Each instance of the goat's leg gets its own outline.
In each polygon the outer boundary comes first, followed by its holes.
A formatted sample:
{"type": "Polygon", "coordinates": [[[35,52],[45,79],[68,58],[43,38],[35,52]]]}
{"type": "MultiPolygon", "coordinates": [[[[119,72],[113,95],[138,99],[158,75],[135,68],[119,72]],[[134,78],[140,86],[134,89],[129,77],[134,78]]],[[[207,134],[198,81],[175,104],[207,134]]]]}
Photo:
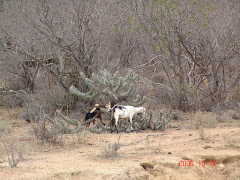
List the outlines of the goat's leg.
{"type": "Polygon", "coordinates": [[[112,117],[110,123],[111,134],[113,131],[113,127],[115,123],[114,121],[116,120],[112,117]]]}
{"type": "Polygon", "coordinates": [[[105,125],[102,120],[102,115],[103,114],[99,113],[99,118],[102,125],[103,123],[104,127],[105,125]]]}
{"type": "Polygon", "coordinates": [[[118,134],[118,121],[119,117],[115,117],[115,126],[118,134]]]}
{"type": "Polygon", "coordinates": [[[132,117],[130,117],[130,121],[131,131],[133,131],[132,122],[132,117]]]}

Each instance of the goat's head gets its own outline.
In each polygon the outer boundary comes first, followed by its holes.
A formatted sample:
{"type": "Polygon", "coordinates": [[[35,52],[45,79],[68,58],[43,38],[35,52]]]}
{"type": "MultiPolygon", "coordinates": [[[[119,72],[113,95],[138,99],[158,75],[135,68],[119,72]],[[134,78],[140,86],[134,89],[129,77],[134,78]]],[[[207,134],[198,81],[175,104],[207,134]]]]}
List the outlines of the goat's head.
{"type": "Polygon", "coordinates": [[[94,107],[91,111],[87,112],[86,116],[85,117],[85,121],[94,117],[95,117],[96,113],[97,115],[101,109],[99,108],[97,104],[95,106],[97,107],[94,107]]]}
{"type": "Polygon", "coordinates": [[[100,109],[98,108],[99,106],[99,104],[95,104],[95,107],[89,112],[91,113],[95,112],[96,109],[100,109]]]}
{"type": "Polygon", "coordinates": [[[106,106],[105,106],[109,112],[110,110],[111,112],[112,106],[111,102],[110,101],[107,105],[106,103],[106,106]]]}
{"type": "Polygon", "coordinates": [[[112,102],[114,101],[110,102],[107,102],[109,103],[105,105],[105,109],[106,107],[108,111],[109,111],[109,113],[116,104],[116,102],[112,102]]]}

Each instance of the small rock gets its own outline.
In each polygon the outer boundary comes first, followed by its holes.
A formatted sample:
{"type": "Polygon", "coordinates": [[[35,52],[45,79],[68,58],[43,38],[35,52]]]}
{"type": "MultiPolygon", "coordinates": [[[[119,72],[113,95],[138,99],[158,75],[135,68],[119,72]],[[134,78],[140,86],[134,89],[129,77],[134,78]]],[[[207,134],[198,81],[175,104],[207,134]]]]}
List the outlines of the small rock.
{"type": "Polygon", "coordinates": [[[141,166],[146,170],[150,170],[154,168],[154,165],[150,163],[140,163],[140,167],[141,166]]]}
{"type": "Polygon", "coordinates": [[[170,152],[168,152],[168,154],[173,154],[170,152]]]}
{"type": "Polygon", "coordinates": [[[126,131],[126,133],[128,133],[132,132],[130,128],[127,128],[126,131]]]}
{"type": "Polygon", "coordinates": [[[221,162],[218,167],[219,172],[220,171],[224,171],[225,167],[221,162]]]}
{"type": "Polygon", "coordinates": [[[202,147],[205,149],[211,148],[213,147],[207,145],[207,146],[202,147]]]}

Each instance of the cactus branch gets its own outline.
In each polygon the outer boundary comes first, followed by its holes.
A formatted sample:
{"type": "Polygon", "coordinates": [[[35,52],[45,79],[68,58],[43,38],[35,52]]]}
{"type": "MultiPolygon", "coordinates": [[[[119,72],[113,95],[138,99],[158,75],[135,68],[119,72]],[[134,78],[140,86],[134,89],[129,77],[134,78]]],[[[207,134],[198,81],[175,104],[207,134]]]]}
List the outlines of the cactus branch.
{"type": "Polygon", "coordinates": [[[111,130],[110,127],[107,127],[102,124],[101,123],[98,119],[97,122],[101,129],[102,128],[104,130],[110,131],[111,130]]]}
{"type": "Polygon", "coordinates": [[[73,119],[69,119],[65,116],[58,110],[57,109],[56,113],[60,119],[56,119],[55,121],[49,117],[49,116],[45,114],[44,117],[45,118],[51,123],[51,124],[56,125],[57,128],[59,132],[68,133],[76,133],[80,131],[81,129],[81,125],[80,121],[73,119]],[[70,125],[72,125],[75,127],[73,128],[69,128],[70,125]]]}
{"type": "Polygon", "coordinates": [[[120,76],[118,72],[117,72],[113,74],[109,73],[107,70],[103,70],[97,75],[93,73],[91,79],[87,78],[84,73],[81,72],[80,75],[83,80],[87,85],[89,87],[89,91],[87,92],[82,92],[78,91],[75,87],[71,86],[70,91],[72,93],[76,95],[86,99],[95,100],[96,96],[99,99],[103,99],[110,98],[110,100],[116,103],[118,103],[122,101],[129,101],[126,103],[130,104],[135,99],[133,103],[132,103],[134,106],[138,106],[144,103],[145,101],[145,97],[141,99],[140,98],[136,98],[133,96],[134,88],[133,82],[135,81],[136,76],[134,76],[132,72],[130,72],[124,77],[120,76]]]}
{"type": "Polygon", "coordinates": [[[91,132],[98,133],[99,134],[103,132],[102,128],[97,128],[96,125],[94,127],[93,125],[90,129],[91,132]]]}
{"type": "Polygon", "coordinates": [[[146,98],[147,97],[143,96],[142,100],[138,102],[134,103],[130,103],[130,105],[135,106],[135,107],[140,106],[145,102],[146,98]]]}

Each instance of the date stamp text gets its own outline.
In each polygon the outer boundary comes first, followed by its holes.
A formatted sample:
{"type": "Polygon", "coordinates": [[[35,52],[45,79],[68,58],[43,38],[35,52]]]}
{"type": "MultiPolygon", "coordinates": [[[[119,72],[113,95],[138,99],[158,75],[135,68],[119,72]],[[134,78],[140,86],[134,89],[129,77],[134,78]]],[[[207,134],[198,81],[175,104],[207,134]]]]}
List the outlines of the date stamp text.
{"type": "MultiPolygon", "coordinates": [[[[179,160],[179,166],[194,166],[196,164],[199,166],[204,166],[204,168],[206,164],[205,160],[200,160],[197,162],[196,163],[192,160],[179,160]]],[[[216,160],[209,160],[210,166],[216,166],[216,160]]]]}

